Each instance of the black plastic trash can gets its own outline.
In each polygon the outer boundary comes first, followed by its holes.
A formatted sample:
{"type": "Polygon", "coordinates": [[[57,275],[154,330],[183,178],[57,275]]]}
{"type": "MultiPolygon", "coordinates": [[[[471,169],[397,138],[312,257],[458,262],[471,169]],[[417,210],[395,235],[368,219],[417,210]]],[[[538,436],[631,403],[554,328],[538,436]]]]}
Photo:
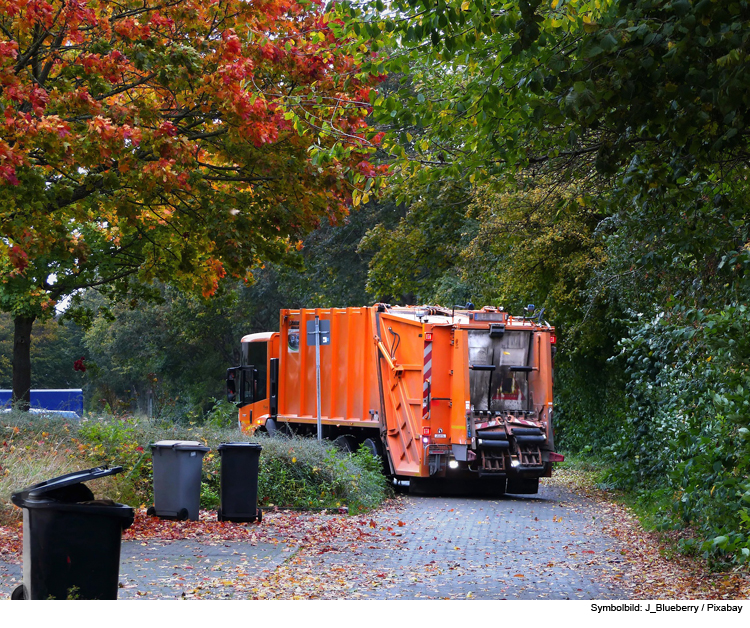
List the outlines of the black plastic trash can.
{"type": "Polygon", "coordinates": [[[84,482],[119,473],[123,468],[119,467],[99,467],[67,474],[35,485],[11,495],[12,502],[23,510],[23,583],[13,592],[12,599],[46,600],[54,599],[116,600],[118,595],[121,539],[123,530],[131,526],[134,520],[134,508],[105,499],[96,499],[84,482]]]}
{"type": "Polygon", "coordinates": [[[242,443],[226,443],[219,445],[218,450],[221,457],[220,486],[220,506],[217,513],[218,521],[249,522],[262,520],[262,513],[257,505],[259,459],[262,448],[258,443],[240,442],[242,443]]]}
{"type": "Polygon", "coordinates": [[[169,519],[188,520],[199,520],[200,499],[203,457],[210,449],[196,441],[164,440],[151,444],[153,468],[154,505],[147,510],[147,514],[169,519]]]}

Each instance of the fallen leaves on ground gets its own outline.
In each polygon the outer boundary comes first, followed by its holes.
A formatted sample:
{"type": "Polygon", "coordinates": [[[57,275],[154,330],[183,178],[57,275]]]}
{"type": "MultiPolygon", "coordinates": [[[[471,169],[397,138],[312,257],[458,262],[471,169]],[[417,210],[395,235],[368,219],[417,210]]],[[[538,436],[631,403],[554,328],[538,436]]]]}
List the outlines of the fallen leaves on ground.
{"type": "MultiPolygon", "coordinates": [[[[254,556],[212,561],[199,573],[191,566],[179,565],[193,575],[170,570],[159,586],[163,588],[171,576],[184,598],[297,599],[361,599],[380,589],[396,592],[403,590],[404,579],[424,580],[454,568],[431,560],[417,571],[399,572],[376,557],[402,551],[404,533],[416,524],[404,516],[404,507],[397,498],[378,511],[365,515],[351,516],[334,512],[266,511],[261,524],[216,521],[216,512],[201,511],[200,521],[174,521],[148,516],[144,509],[136,509],[134,524],[123,533],[123,541],[141,542],[145,547],[161,541],[195,540],[206,545],[226,545],[237,541],[260,547],[283,545],[284,556],[273,564],[263,564],[254,556]]],[[[612,549],[601,577],[613,582],[632,599],[666,600],[729,599],[750,599],[750,579],[747,572],[711,573],[700,560],[682,556],[671,550],[667,537],[644,530],[630,510],[616,501],[612,494],[594,487],[585,473],[562,469],[545,482],[545,486],[570,491],[596,503],[596,527],[617,541],[618,550],[612,549]]],[[[16,523],[0,527],[0,561],[20,564],[22,551],[22,525],[16,523]]],[[[139,583],[133,595],[150,598],[160,596],[149,589],[150,583],[139,583]]],[[[592,550],[580,548],[586,566],[600,562],[592,550]]],[[[512,571],[508,574],[520,587],[527,579],[527,574],[512,571]]],[[[561,566],[544,560],[536,574],[541,575],[548,568],[561,566]]],[[[554,515],[553,521],[560,524],[564,517],[554,515]]]]}
{"type": "Polygon", "coordinates": [[[280,511],[265,513],[261,524],[250,524],[215,521],[215,513],[201,512],[200,521],[170,521],[149,517],[139,510],[133,525],[124,535],[123,539],[136,541],[200,539],[202,543],[219,543],[227,541],[246,541],[254,544],[265,543],[289,545],[293,552],[283,563],[271,569],[249,569],[246,562],[223,565],[221,574],[213,578],[206,578],[187,587],[184,597],[196,599],[220,596],[259,599],[338,599],[356,597],[355,591],[363,582],[370,583],[389,579],[387,573],[373,574],[365,567],[348,564],[361,548],[376,549],[384,542],[391,542],[395,535],[389,521],[397,516],[399,507],[394,503],[378,511],[382,523],[376,523],[371,516],[349,516],[338,514],[280,511]],[[342,555],[342,565],[321,569],[317,561],[323,554],[327,557],[333,554],[342,555]]]}
{"type": "Polygon", "coordinates": [[[556,485],[596,501],[601,512],[599,519],[603,532],[621,541],[623,545],[623,570],[619,579],[622,587],[631,592],[630,599],[671,600],[735,600],[750,599],[750,574],[747,570],[724,573],[712,573],[701,559],[678,554],[670,546],[670,538],[666,535],[644,530],[637,518],[626,506],[616,502],[611,493],[595,488],[587,474],[569,469],[562,469],[557,471],[551,480],[546,480],[544,485],[551,486],[556,485]]]}
{"type": "Polygon", "coordinates": [[[263,529],[261,525],[243,524],[216,520],[216,512],[201,511],[199,521],[175,521],[147,515],[144,508],[135,509],[135,516],[134,523],[123,532],[122,540],[130,540],[145,541],[157,539],[162,540],[177,540],[200,539],[204,541],[228,541],[241,540],[248,541],[257,536],[257,531],[263,529]]]}
{"type": "Polygon", "coordinates": [[[0,560],[8,562],[20,562],[22,547],[22,521],[15,524],[0,526],[0,560]]]}

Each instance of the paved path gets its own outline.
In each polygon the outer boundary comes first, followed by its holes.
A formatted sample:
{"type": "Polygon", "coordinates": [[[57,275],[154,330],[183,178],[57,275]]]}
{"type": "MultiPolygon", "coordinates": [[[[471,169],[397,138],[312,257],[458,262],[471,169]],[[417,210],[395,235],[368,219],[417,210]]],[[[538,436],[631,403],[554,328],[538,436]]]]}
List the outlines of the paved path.
{"type": "MultiPolygon", "coordinates": [[[[282,544],[233,542],[229,541],[209,544],[194,540],[179,540],[175,541],[124,541],[121,547],[120,580],[119,599],[180,599],[197,590],[212,598],[235,598],[233,581],[239,574],[261,574],[273,572],[295,550],[294,546],[282,544]]],[[[12,591],[22,580],[22,565],[0,561],[0,599],[7,599],[12,591]]]]}
{"type": "Polygon", "coordinates": [[[474,598],[479,599],[621,599],[629,597],[620,583],[623,558],[615,541],[601,533],[597,520],[598,511],[594,503],[558,489],[542,488],[538,496],[506,497],[500,499],[420,497],[409,497],[400,519],[404,522],[402,547],[391,551],[371,551],[358,561],[362,567],[378,565],[383,575],[381,583],[361,596],[372,599],[474,598]]]}
{"type": "Polygon", "coordinates": [[[234,580],[238,573],[253,574],[270,573],[286,560],[291,550],[288,546],[265,543],[252,544],[228,541],[222,544],[208,545],[193,540],[152,542],[145,544],[133,541],[122,543],[119,599],[178,599],[197,589],[203,591],[212,598],[234,598],[234,580]]]}
{"type": "MultiPolygon", "coordinates": [[[[209,545],[196,541],[123,542],[120,576],[120,599],[172,599],[186,597],[231,598],[248,596],[237,592],[236,579],[248,576],[255,581],[272,576],[280,566],[287,571],[322,573],[341,572],[347,585],[322,597],[341,599],[590,599],[628,599],[628,595],[622,584],[623,559],[617,542],[602,533],[601,512],[596,504],[557,487],[542,487],[538,496],[492,498],[404,497],[396,514],[373,514],[373,520],[382,528],[381,543],[369,542],[332,553],[305,553],[305,545],[229,542],[209,545]]],[[[0,599],[7,599],[21,578],[21,565],[0,562],[0,599]]]]}

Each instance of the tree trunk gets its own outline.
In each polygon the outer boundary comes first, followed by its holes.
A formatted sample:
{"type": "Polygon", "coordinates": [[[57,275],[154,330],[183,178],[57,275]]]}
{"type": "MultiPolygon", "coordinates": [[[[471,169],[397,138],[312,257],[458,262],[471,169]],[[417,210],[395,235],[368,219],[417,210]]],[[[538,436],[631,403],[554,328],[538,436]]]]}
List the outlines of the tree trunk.
{"type": "Polygon", "coordinates": [[[30,403],[31,369],[30,353],[31,333],[34,317],[15,316],[14,321],[14,340],[13,361],[12,365],[13,371],[12,391],[13,403],[23,410],[28,411],[30,403]]]}

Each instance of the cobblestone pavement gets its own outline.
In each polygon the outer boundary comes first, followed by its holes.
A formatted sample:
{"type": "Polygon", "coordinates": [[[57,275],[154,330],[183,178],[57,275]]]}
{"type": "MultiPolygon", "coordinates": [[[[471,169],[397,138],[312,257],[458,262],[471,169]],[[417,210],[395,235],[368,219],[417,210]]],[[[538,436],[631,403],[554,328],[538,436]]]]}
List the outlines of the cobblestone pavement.
{"type": "MultiPolygon", "coordinates": [[[[220,598],[251,597],[252,586],[239,596],[235,579],[246,576],[256,582],[276,577],[281,572],[344,573],[345,586],[321,596],[336,599],[464,599],[565,600],[628,599],[619,542],[602,533],[601,511],[595,503],[561,488],[541,486],[539,495],[495,498],[439,497],[404,496],[395,512],[373,514],[373,524],[382,531],[379,543],[370,541],[327,553],[305,552],[305,545],[230,542],[209,545],[196,541],[127,541],[122,544],[119,599],[173,599],[185,596],[186,592],[204,589],[199,597],[220,598]]],[[[0,599],[6,599],[21,580],[21,564],[0,561],[0,599]]]]}
{"type": "MultiPolygon", "coordinates": [[[[286,544],[252,543],[227,541],[223,543],[205,543],[195,540],[177,540],[173,541],[123,541],[121,549],[118,599],[179,599],[194,590],[203,591],[211,598],[235,598],[234,579],[250,574],[260,577],[274,571],[297,548],[286,544]]],[[[0,561],[0,599],[7,599],[22,580],[22,564],[0,561]]]]}
{"type": "Polygon", "coordinates": [[[579,599],[628,599],[622,582],[624,561],[617,542],[601,533],[596,504],[561,489],[541,487],[539,495],[496,498],[468,498],[408,497],[399,519],[405,524],[399,527],[403,542],[397,549],[364,550],[360,557],[338,556],[319,560],[322,570],[345,561],[351,570],[372,573],[374,567],[379,571],[373,583],[360,588],[358,597],[368,599],[545,599],[550,600],[579,599]]]}

